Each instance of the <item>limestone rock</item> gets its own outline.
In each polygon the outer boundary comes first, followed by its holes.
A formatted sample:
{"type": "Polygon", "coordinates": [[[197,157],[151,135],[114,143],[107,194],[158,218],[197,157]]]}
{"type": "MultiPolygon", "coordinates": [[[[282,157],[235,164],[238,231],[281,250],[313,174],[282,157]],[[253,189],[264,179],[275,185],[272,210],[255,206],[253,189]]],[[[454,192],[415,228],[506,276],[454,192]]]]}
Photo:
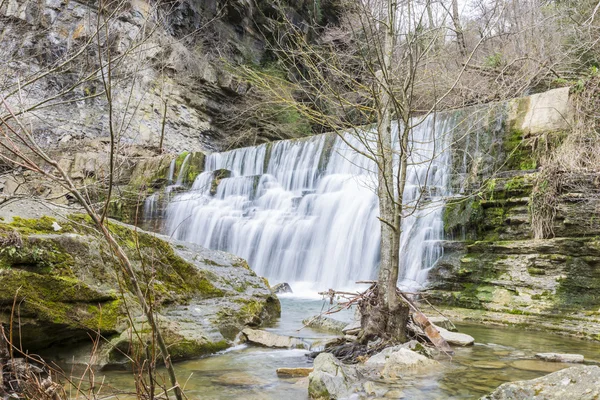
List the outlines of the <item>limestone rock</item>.
{"type": "Polygon", "coordinates": [[[584,363],[584,356],[579,354],[557,353],[539,353],[534,356],[545,361],[555,362],[570,363],[584,363]]]}
{"type": "Polygon", "coordinates": [[[310,373],[313,372],[314,368],[278,368],[276,371],[277,375],[281,377],[305,377],[309,376],[310,373]]]}
{"type": "MultiPolygon", "coordinates": [[[[140,347],[136,337],[129,329],[125,301],[144,344],[149,335],[148,326],[133,293],[121,284],[120,268],[103,238],[97,235],[83,216],[64,217],[59,220],[49,217],[34,219],[19,218],[4,209],[1,214],[6,218],[0,224],[0,241],[15,250],[0,253],[0,303],[12,304],[16,292],[21,297],[21,342],[26,350],[35,351],[63,344],[75,353],[80,342],[83,346],[89,342],[89,332],[98,332],[111,342],[102,344],[97,359],[100,364],[119,364],[127,361],[125,354],[140,347]],[[118,287],[124,287],[123,293],[118,292],[118,287]],[[62,228],[56,232],[57,224],[62,228]]],[[[257,326],[279,315],[279,302],[262,279],[252,272],[243,260],[222,252],[208,250],[198,246],[175,241],[110,221],[107,226],[129,256],[136,270],[142,270],[134,239],[139,246],[139,251],[145,261],[151,260],[153,268],[153,285],[148,288],[153,291],[157,317],[173,359],[183,359],[216,352],[230,346],[236,334],[249,324],[257,326]]],[[[11,313],[9,309],[0,312],[0,321],[9,319],[11,313]]]]}
{"type": "Polygon", "coordinates": [[[590,400],[600,398],[600,367],[596,366],[577,366],[558,371],[536,379],[531,380],[506,383],[498,387],[495,391],[488,395],[481,398],[481,400],[520,400],[524,399],[547,400],[590,400]]]}
{"type": "Polygon", "coordinates": [[[407,372],[423,370],[440,364],[436,361],[428,358],[415,352],[405,348],[401,348],[400,350],[393,352],[387,357],[381,374],[386,379],[396,379],[407,373],[407,372]]]}
{"type": "Polygon", "coordinates": [[[344,328],[348,325],[341,321],[336,320],[332,318],[324,316],[315,316],[310,318],[305,319],[301,322],[306,326],[315,329],[326,331],[338,334],[342,334],[344,328]]]}
{"type": "Polygon", "coordinates": [[[307,346],[301,340],[291,337],[278,335],[267,331],[246,328],[242,332],[245,336],[248,342],[257,344],[268,347],[281,348],[303,348],[307,346]]]}
{"type": "Polygon", "coordinates": [[[466,334],[455,332],[451,332],[443,328],[436,326],[442,337],[446,342],[452,345],[459,346],[466,346],[473,345],[475,340],[472,336],[466,334]]]}
{"type": "Polygon", "coordinates": [[[314,370],[309,376],[309,385],[308,390],[310,399],[327,400],[344,398],[349,393],[356,378],[356,373],[351,366],[345,366],[337,359],[332,355],[328,353],[321,353],[315,358],[314,365],[314,370]]]}
{"type": "Polygon", "coordinates": [[[291,287],[288,283],[283,282],[275,285],[272,288],[273,292],[277,294],[292,293],[293,293],[293,291],[291,287]]]}

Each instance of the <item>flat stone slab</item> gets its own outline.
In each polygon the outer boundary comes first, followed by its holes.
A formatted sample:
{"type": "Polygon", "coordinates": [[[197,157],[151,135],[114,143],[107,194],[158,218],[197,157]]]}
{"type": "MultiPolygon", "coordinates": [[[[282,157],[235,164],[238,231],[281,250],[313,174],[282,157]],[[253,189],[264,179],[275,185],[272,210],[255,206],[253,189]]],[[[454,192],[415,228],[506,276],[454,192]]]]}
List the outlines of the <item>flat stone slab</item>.
{"type": "Polygon", "coordinates": [[[212,382],[219,385],[228,386],[263,386],[267,384],[267,381],[259,377],[240,371],[241,372],[233,372],[227,373],[213,379],[212,378],[212,382]]]}
{"type": "Polygon", "coordinates": [[[584,363],[584,356],[579,354],[559,353],[539,353],[535,355],[535,357],[542,360],[551,362],[574,363],[584,363]]]}
{"type": "Polygon", "coordinates": [[[448,344],[458,346],[469,346],[474,344],[475,340],[472,336],[463,333],[453,332],[448,331],[448,330],[438,326],[436,326],[439,332],[442,337],[448,344]]]}
{"type": "Polygon", "coordinates": [[[253,343],[268,347],[279,348],[306,348],[305,344],[301,340],[291,337],[279,335],[266,331],[247,328],[242,331],[242,334],[246,337],[247,341],[253,343]]]}

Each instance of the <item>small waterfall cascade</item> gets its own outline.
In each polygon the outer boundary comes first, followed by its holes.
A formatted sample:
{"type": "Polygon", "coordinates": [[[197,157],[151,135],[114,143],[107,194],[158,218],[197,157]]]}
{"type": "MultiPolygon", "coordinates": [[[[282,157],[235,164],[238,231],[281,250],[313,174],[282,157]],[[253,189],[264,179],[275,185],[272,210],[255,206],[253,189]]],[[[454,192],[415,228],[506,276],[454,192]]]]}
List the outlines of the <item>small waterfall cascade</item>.
{"type": "MultiPolygon", "coordinates": [[[[208,248],[230,252],[246,259],[257,274],[267,277],[271,282],[311,282],[314,290],[353,287],[356,280],[374,279],[377,274],[380,235],[378,215],[378,201],[375,190],[377,182],[374,163],[354,149],[365,150],[365,141],[349,134],[343,138],[327,133],[299,140],[288,140],[208,155],[205,162],[205,171],[198,176],[190,191],[173,196],[166,210],[166,233],[179,239],[200,244],[208,248]]],[[[456,123],[452,115],[430,116],[410,132],[410,159],[403,204],[412,212],[404,219],[401,249],[401,284],[414,287],[425,283],[427,271],[443,253],[439,242],[443,239],[443,198],[448,195],[449,163],[447,140],[456,123]]]]}
{"type": "Polygon", "coordinates": [[[182,187],[185,176],[188,170],[190,154],[187,154],[182,163],[176,178],[175,175],[176,163],[177,159],[175,157],[170,163],[167,178],[167,185],[163,191],[158,191],[150,195],[144,200],[143,213],[144,220],[149,221],[160,219],[163,213],[163,207],[165,200],[168,202],[173,191],[182,187]]]}

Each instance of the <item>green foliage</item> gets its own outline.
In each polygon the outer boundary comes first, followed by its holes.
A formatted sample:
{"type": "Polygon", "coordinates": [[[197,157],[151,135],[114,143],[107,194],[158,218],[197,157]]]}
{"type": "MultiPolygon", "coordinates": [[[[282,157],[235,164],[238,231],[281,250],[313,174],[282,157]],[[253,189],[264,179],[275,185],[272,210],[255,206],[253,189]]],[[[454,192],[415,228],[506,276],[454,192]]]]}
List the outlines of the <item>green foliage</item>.
{"type": "Polygon", "coordinates": [[[498,53],[494,53],[486,58],[484,64],[488,67],[493,68],[497,68],[501,66],[503,62],[503,58],[502,54],[498,53]]]}

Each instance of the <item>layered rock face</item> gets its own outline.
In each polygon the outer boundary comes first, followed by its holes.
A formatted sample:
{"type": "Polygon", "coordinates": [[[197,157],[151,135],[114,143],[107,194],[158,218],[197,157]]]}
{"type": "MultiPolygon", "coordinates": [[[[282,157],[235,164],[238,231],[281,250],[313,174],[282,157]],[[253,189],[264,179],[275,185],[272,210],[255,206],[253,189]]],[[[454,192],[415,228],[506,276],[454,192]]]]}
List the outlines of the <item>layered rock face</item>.
{"type": "MultiPolygon", "coordinates": [[[[0,224],[0,239],[2,246],[0,257],[0,322],[8,325],[12,322],[24,349],[35,351],[49,347],[89,342],[89,336],[101,335],[101,350],[95,361],[100,364],[113,364],[127,361],[124,355],[142,349],[135,337],[151,339],[149,329],[133,293],[123,276],[118,262],[103,239],[92,228],[87,218],[78,215],[57,219],[46,217],[31,219],[5,217],[0,224]]],[[[143,289],[156,308],[157,317],[174,360],[208,354],[228,347],[239,332],[246,326],[258,326],[278,316],[280,311],[279,302],[264,280],[252,272],[244,260],[225,253],[207,250],[193,245],[170,241],[165,237],[153,235],[128,226],[110,222],[109,228],[134,263],[143,289]]]]}
{"type": "Polygon", "coordinates": [[[134,144],[157,147],[164,135],[163,148],[180,150],[218,149],[233,142],[236,146],[295,136],[289,126],[278,126],[279,117],[264,110],[260,119],[248,112],[240,123],[238,117],[257,102],[249,84],[236,77],[234,70],[241,65],[261,69],[268,60],[268,40],[277,37],[277,20],[285,16],[298,25],[308,27],[317,22],[328,23],[335,19],[335,2],[328,1],[316,8],[311,2],[284,2],[277,5],[267,2],[230,1],[223,4],[213,1],[185,1],[170,3],[135,0],[116,4],[88,2],[9,0],[0,5],[0,32],[2,36],[0,92],[20,118],[30,124],[39,143],[43,146],[61,145],[86,139],[109,137],[111,113],[114,134],[123,146],[134,144]]]}
{"type": "Polygon", "coordinates": [[[571,174],[559,171],[556,176],[547,178],[537,156],[548,151],[567,134],[572,113],[569,109],[567,89],[559,89],[509,103],[506,117],[498,118],[487,134],[477,138],[466,136],[455,144],[453,165],[455,178],[457,197],[446,204],[444,223],[449,240],[444,243],[444,256],[430,272],[430,300],[454,308],[448,311],[453,317],[497,323],[521,325],[529,328],[550,330],[600,340],[600,219],[600,176],[593,173],[571,174]],[[533,233],[539,207],[535,201],[553,186],[557,190],[551,197],[553,211],[547,221],[551,232],[548,239],[535,239],[533,233]],[[557,186],[551,179],[559,181],[557,186]]]}

